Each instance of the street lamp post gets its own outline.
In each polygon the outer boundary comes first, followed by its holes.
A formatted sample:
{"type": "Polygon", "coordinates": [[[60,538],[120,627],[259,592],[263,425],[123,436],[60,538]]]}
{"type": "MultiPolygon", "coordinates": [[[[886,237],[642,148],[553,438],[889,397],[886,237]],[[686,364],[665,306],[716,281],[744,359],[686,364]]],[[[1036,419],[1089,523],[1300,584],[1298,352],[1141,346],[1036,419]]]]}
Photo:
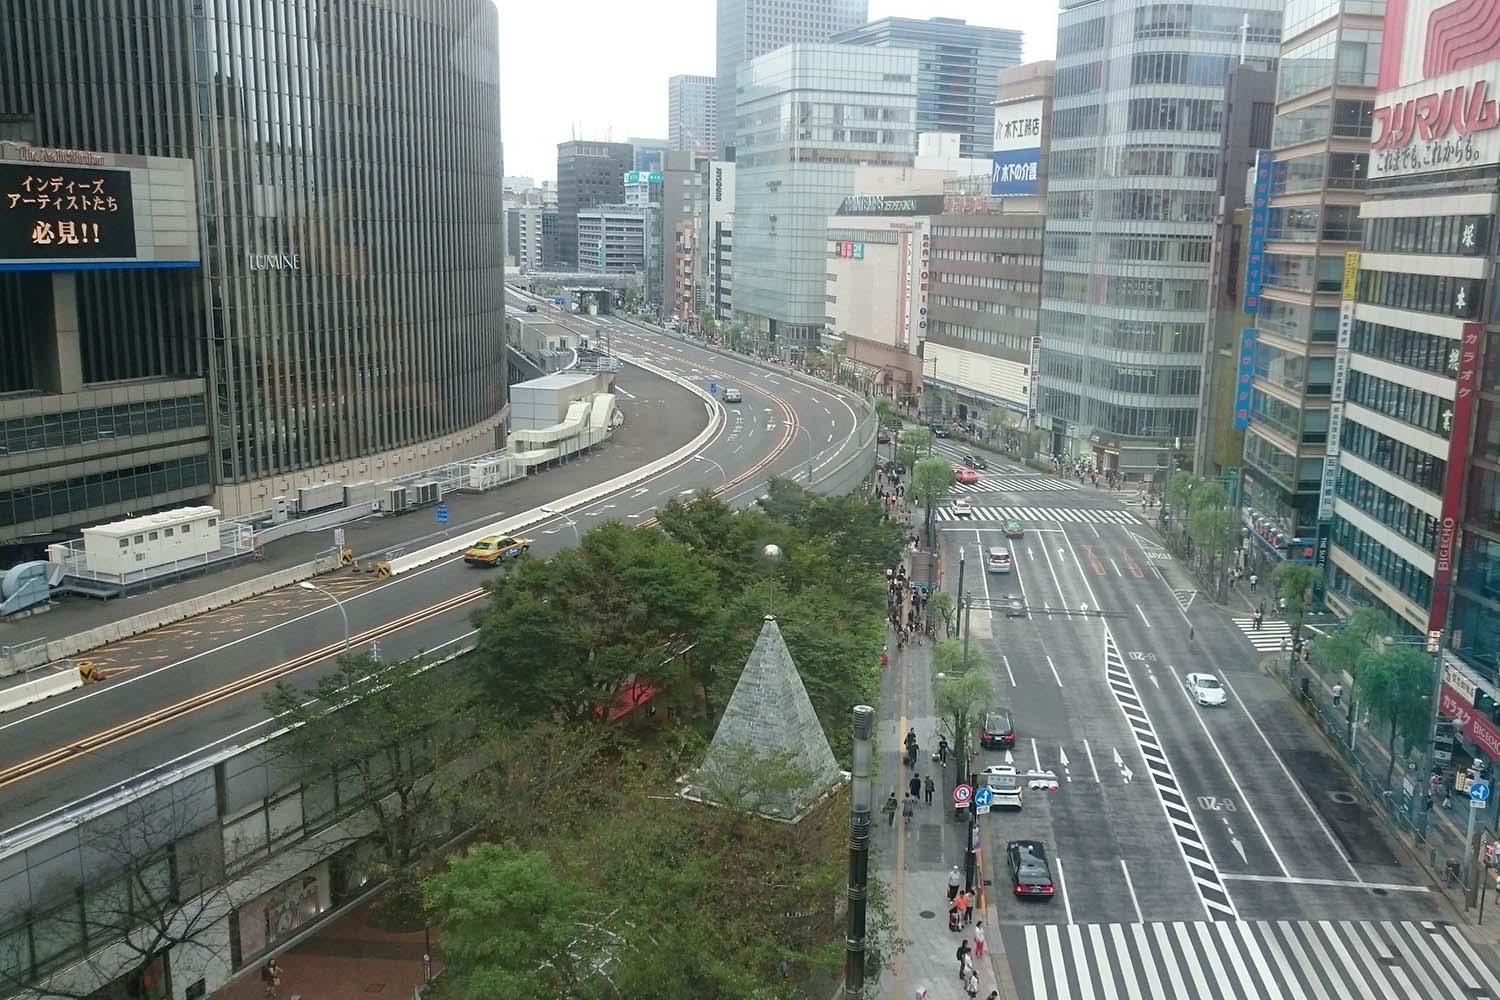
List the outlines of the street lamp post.
{"type": "Polygon", "coordinates": [[[864,993],[864,969],[866,958],[866,919],[869,848],[872,813],[872,760],[875,711],[871,706],[860,705],[853,708],[853,750],[851,774],[851,807],[847,891],[848,913],[845,956],[844,1000],[862,1000],[864,993]]]}
{"type": "Polygon", "coordinates": [[[343,619],[344,633],[344,650],[346,654],[350,651],[351,637],[349,619],[343,602],[327,590],[308,581],[301,581],[298,585],[300,589],[319,593],[331,600],[340,612],[343,619]]]}
{"type": "Polygon", "coordinates": [[[808,449],[807,472],[806,477],[809,490],[812,486],[814,449],[813,448],[813,442],[809,431],[800,424],[794,423],[793,426],[807,438],[808,449]]]}
{"type": "Polygon", "coordinates": [[[692,460],[707,463],[714,466],[718,470],[726,484],[729,477],[721,464],[703,455],[695,455],[692,460]]]}
{"type": "Polygon", "coordinates": [[[575,536],[575,545],[581,546],[581,540],[576,522],[564,511],[549,505],[544,505],[539,509],[544,513],[561,517],[572,529],[575,536]]]}

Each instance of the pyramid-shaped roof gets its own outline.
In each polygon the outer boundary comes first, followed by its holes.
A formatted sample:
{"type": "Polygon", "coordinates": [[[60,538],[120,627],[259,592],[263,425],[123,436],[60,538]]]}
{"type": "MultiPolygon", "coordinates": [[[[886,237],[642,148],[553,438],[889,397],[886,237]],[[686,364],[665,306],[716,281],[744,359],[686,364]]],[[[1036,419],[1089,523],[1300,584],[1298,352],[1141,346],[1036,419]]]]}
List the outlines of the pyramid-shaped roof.
{"type": "Polygon", "coordinates": [[[725,805],[730,797],[755,811],[788,819],[797,817],[843,778],[774,616],[766,615],[763,627],[723,714],[704,762],[689,781],[689,795],[725,805]]]}

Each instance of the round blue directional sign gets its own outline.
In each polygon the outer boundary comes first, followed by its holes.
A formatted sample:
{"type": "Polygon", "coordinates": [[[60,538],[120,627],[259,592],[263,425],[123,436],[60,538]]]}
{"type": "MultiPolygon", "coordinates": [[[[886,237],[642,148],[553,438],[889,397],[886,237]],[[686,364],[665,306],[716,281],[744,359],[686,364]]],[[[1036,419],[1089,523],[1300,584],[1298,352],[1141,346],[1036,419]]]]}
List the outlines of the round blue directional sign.
{"type": "Polygon", "coordinates": [[[973,800],[976,806],[981,808],[989,806],[992,800],[992,791],[989,787],[981,786],[974,790],[973,800]]]}
{"type": "Polygon", "coordinates": [[[1469,792],[1471,799],[1482,802],[1487,800],[1490,796],[1490,785],[1484,781],[1480,780],[1474,782],[1470,785],[1469,792]]]}

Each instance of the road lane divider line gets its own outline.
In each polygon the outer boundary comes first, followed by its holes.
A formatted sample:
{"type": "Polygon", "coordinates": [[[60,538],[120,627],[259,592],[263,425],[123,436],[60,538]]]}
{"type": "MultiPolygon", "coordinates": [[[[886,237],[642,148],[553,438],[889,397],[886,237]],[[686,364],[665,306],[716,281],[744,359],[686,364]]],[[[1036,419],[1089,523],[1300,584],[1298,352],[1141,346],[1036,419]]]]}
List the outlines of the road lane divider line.
{"type": "MultiPolygon", "coordinates": [[[[19,762],[0,768],[0,788],[34,776],[59,764],[97,751],[114,743],[287,676],[305,667],[341,654],[345,647],[344,641],[337,641],[280,663],[153,710],[19,762]]],[[[469,604],[485,595],[483,587],[452,597],[350,637],[349,644],[352,648],[469,604]]]]}

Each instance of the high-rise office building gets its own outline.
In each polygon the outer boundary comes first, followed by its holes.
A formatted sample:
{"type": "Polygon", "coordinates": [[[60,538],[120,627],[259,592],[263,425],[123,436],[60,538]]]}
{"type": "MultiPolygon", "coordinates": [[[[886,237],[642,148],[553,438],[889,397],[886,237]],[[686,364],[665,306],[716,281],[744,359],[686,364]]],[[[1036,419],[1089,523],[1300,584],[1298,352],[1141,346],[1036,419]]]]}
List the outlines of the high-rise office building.
{"type": "Polygon", "coordinates": [[[1041,427],[1051,430],[1053,449],[1091,455],[1102,467],[1119,469],[1137,481],[1146,474],[1159,478],[1191,451],[1196,424],[1208,309],[1208,288],[1226,77],[1242,55],[1249,65],[1269,68],[1278,54],[1282,5],[1278,0],[1143,5],[1125,0],[1066,0],[1060,15],[1049,168],[1041,323],[1041,427]]]}
{"type": "Polygon", "coordinates": [[[633,149],[632,170],[651,172],[661,170],[665,153],[672,148],[670,141],[665,139],[631,137],[626,140],[633,149]]]}
{"type": "Polygon", "coordinates": [[[719,139],[718,91],[715,76],[677,75],[668,80],[668,142],[672,150],[696,152],[711,155],[718,149],[719,139]]]}
{"type": "Polygon", "coordinates": [[[827,219],[853,191],[855,168],[860,165],[910,166],[914,161],[917,54],[911,50],[818,44],[791,45],[755,59],[740,69],[736,116],[741,127],[736,160],[734,309],[760,344],[796,348],[816,343],[825,325],[827,219]]]}
{"type": "Polygon", "coordinates": [[[558,199],[558,261],[562,270],[575,270],[579,266],[577,216],[580,210],[623,202],[625,174],[634,168],[635,150],[631,144],[573,140],[558,144],[557,177],[558,199]]]}
{"type": "Polygon", "coordinates": [[[698,172],[703,179],[698,188],[696,200],[700,207],[698,222],[699,227],[695,242],[695,286],[698,310],[708,309],[717,320],[726,321],[731,317],[733,300],[733,234],[735,203],[735,162],[705,159],[698,162],[698,172]]]}
{"type": "Polygon", "coordinates": [[[1285,558],[1299,558],[1332,517],[1334,470],[1325,457],[1339,455],[1338,441],[1330,441],[1331,397],[1347,251],[1358,250],[1362,233],[1359,212],[1367,173],[1384,0],[1343,0],[1329,3],[1289,6],[1284,23],[1266,187],[1263,249],[1256,312],[1244,319],[1255,328],[1253,380],[1245,431],[1242,502],[1251,516],[1252,552],[1262,576],[1285,558]],[[1324,478],[1328,480],[1328,497],[1322,500],[1324,478]]]}
{"type": "Polygon", "coordinates": [[[989,157],[992,148],[995,83],[999,70],[1020,64],[1022,53],[1022,31],[967,24],[964,20],[938,17],[925,20],[890,16],[839,34],[832,39],[835,43],[913,49],[919,52],[917,132],[958,133],[961,157],[989,157]]]}
{"type": "Polygon", "coordinates": [[[30,260],[0,260],[0,539],[48,540],[105,519],[209,497],[230,517],[270,508],[272,497],[327,480],[387,477],[494,450],[504,417],[503,221],[496,9],[486,0],[424,0],[393,21],[371,6],[316,7],[252,0],[232,5],[161,0],[136,8],[46,0],[0,5],[0,117],[11,184],[21,184],[27,162],[103,171],[105,184],[140,189],[134,231],[155,232],[168,209],[196,222],[192,257],[163,267],[160,244],[68,249],[29,244],[30,260]],[[190,163],[188,176],[158,219],[146,197],[156,159],[190,163]],[[30,364],[43,324],[60,355],[56,366],[30,364]],[[377,35],[383,44],[354,58],[354,40],[377,35]]]}
{"type": "Polygon", "coordinates": [[[865,23],[868,16],[868,0],[717,0],[716,52],[717,106],[719,112],[720,152],[735,145],[735,119],[737,75],[742,64],[787,45],[805,42],[821,42],[865,23]]]}

